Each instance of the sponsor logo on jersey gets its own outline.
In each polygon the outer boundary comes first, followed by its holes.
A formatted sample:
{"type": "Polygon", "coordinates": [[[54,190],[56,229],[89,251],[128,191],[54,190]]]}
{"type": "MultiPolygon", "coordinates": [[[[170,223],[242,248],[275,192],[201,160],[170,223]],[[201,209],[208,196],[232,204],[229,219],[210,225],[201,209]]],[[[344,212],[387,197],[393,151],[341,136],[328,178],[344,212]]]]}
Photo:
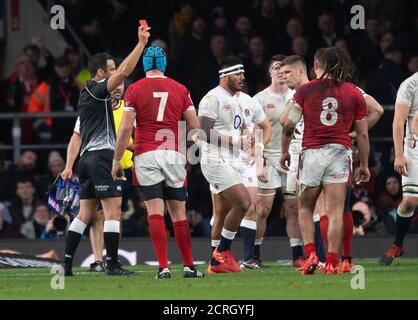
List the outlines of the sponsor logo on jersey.
{"type": "Polygon", "coordinates": [[[231,105],[227,104],[228,105],[224,105],[224,109],[228,111],[231,109],[231,105]]]}
{"type": "Polygon", "coordinates": [[[273,104],[267,104],[266,107],[268,109],[274,109],[277,107],[273,104]]]}
{"type": "Polygon", "coordinates": [[[245,108],[244,112],[246,117],[249,117],[250,115],[250,110],[247,108],[245,108]]]}

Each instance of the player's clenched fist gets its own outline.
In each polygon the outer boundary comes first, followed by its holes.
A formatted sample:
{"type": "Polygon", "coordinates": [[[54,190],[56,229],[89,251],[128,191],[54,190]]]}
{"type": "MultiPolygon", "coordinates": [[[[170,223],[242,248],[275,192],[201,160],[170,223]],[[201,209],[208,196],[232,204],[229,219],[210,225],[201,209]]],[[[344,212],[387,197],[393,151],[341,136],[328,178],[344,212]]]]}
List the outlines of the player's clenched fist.
{"type": "Polygon", "coordinates": [[[398,173],[403,176],[407,176],[408,174],[408,164],[407,160],[403,154],[396,156],[394,164],[394,170],[398,173]]]}
{"type": "Polygon", "coordinates": [[[139,43],[145,46],[147,43],[150,36],[150,34],[148,30],[150,30],[149,26],[148,28],[141,26],[139,27],[138,28],[138,35],[139,43]]]}

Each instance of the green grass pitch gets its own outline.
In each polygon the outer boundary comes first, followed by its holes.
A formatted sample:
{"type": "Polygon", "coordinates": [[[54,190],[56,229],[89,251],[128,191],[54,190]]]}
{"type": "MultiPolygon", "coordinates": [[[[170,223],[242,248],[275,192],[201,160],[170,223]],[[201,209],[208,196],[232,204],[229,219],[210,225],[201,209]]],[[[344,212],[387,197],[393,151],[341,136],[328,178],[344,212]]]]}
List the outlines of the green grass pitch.
{"type": "MultiPolygon", "coordinates": [[[[65,290],[51,290],[51,280],[53,276],[48,269],[6,269],[0,270],[0,299],[50,299],[54,300],[67,299],[129,299],[152,300],[186,300],[213,299],[217,300],[230,299],[248,300],[263,299],[271,300],[290,299],[418,299],[418,258],[412,259],[403,258],[396,260],[390,267],[380,267],[375,259],[359,259],[355,261],[357,265],[363,266],[365,271],[365,289],[351,289],[351,282],[355,274],[329,275],[317,274],[303,277],[289,266],[279,265],[275,262],[268,263],[269,268],[261,270],[247,270],[239,274],[228,274],[208,275],[203,279],[183,279],[181,266],[176,265],[172,266],[172,279],[154,280],[156,268],[143,265],[127,268],[140,271],[140,275],[135,277],[108,277],[101,274],[88,274],[84,268],[75,268],[75,277],[65,279],[65,290]]],[[[198,270],[206,271],[206,265],[201,265],[198,270]]]]}

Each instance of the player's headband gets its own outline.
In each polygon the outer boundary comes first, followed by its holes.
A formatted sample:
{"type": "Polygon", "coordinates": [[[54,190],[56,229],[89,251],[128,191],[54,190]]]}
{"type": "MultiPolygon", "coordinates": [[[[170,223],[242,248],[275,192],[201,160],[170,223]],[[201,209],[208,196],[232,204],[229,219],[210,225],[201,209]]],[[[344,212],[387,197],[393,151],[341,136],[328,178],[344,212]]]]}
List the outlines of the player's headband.
{"type": "Polygon", "coordinates": [[[219,72],[219,76],[220,78],[231,75],[245,72],[244,67],[242,64],[238,64],[236,65],[222,69],[219,72]]]}
{"type": "Polygon", "coordinates": [[[280,66],[281,62],[275,61],[277,62],[274,62],[271,66],[269,70],[269,72],[271,72],[278,66],[280,66]]]}

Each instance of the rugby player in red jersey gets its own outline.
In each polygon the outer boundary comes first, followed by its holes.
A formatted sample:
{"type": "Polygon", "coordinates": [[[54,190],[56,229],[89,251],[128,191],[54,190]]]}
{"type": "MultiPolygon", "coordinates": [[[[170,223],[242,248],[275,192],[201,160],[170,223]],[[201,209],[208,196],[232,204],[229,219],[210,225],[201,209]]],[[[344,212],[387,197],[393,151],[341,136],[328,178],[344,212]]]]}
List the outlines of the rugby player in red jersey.
{"type": "Polygon", "coordinates": [[[125,110],[117,138],[117,143],[114,156],[112,175],[116,181],[124,178],[117,175],[121,173],[120,160],[129,140],[136,119],[135,138],[135,171],[139,184],[139,190],[147,208],[149,227],[154,249],[159,262],[159,269],[156,279],[172,278],[168,264],[166,230],[164,220],[164,200],[173,222],[175,237],[183,259],[185,278],[200,278],[204,276],[201,272],[197,271],[193,264],[190,230],[186,214],[185,204],[187,197],[187,191],[185,186],[186,174],[186,155],[179,142],[179,122],[185,119],[188,130],[199,129],[199,123],[195,109],[189,93],[186,87],[164,75],[167,62],[165,52],[159,47],[152,46],[147,49],[143,58],[144,69],[146,77],[132,84],[127,90],[125,98],[125,110]]]}
{"type": "Polygon", "coordinates": [[[305,128],[302,145],[303,149],[300,157],[299,170],[300,197],[299,214],[299,225],[303,240],[307,258],[301,269],[302,274],[313,274],[319,262],[315,252],[313,213],[318,196],[323,189],[326,205],[326,213],[329,219],[328,236],[328,251],[324,273],[329,274],[336,273],[336,267],[338,263],[338,250],[341,243],[343,231],[343,212],[346,190],[350,169],[350,155],[349,150],[351,146],[350,132],[353,122],[357,135],[360,163],[360,167],[355,180],[367,182],[371,176],[368,167],[369,146],[366,102],[359,90],[352,84],[348,82],[350,78],[350,62],[346,52],[336,47],[318,49],[314,59],[314,68],[317,78],[300,87],[295,94],[289,114],[283,129],[282,146],[282,155],[280,161],[282,168],[287,169],[290,162],[289,146],[295,125],[303,115],[305,124],[305,128]]]}

